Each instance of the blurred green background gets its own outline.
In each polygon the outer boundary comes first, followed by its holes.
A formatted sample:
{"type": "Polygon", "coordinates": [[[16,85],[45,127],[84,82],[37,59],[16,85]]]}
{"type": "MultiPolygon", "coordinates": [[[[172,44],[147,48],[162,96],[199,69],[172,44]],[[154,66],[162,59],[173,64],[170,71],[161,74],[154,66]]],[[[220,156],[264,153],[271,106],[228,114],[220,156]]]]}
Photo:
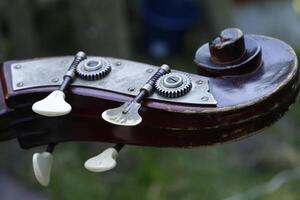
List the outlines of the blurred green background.
{"type": "MultiPolygon", "coordinates": [[[[176,199],[181,200],[215,199],[240,200],[248,199],[269,200],[300,200],[300,137],[298,133],[300,129],[300,104],[297,102],[286,116],[273,126],[250,138],[221,145],[191,149],[173,149],[127,146],[120,154],[118,165],[114,170],[101,174],[96,174],[86,171],[83,166],[86,159],[97,154],[110,144],[88,143],[68,143],[59,145],[56,150],[51,182],[49,188],[43,188],[35,181],[31,164],[32,153],[43,151],[44,147],[24,151],[20,149],[16,141],[0,143],[0,200],[74,200],[115,199],[129,200],[133,199],[158,200],[176,199]]],[[[148,5],[149,1],[135,0],[118,1],[72,0],[0,0],[0,57],[2,61],[47,56],[72,55],[78,50],[84,50],[90,55],[119,57],[154,64],[169,63],[173,68],[194,72],[193,56],[199,46],[215,37],[225,27],[239,27],[246,33],[268,35],[284,40],[300,53],[300,2],[285,0],[222,0],[185,0],[191,7],[184,11],[182,4],[178,11],[175,6],[181,1],[153,1],[148,5]],[[186,23],[180,27],[168,26],[149,14],[152,8],[158,15],[174,17],[175,22],[181,17],[188,16],[186,23]],[[176,35],[175,39],[171,40],[171,36],[176,35]]]]}

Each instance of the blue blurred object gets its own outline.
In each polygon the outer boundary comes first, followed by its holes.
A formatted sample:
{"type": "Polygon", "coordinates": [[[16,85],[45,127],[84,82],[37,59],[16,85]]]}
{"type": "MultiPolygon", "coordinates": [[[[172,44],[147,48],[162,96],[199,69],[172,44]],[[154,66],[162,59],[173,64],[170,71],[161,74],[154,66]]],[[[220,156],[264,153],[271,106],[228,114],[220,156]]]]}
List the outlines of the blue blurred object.
{"type": "Polygon", "coordinates": [[[144,21],[144,43],[147,51],[152,57],[159,58],[165,57],[170,55],[180,50],[186,30],[196,21],[199,15],[198,10],[197,4],[192,0],[142,0],[142,14],[144,21]]]}

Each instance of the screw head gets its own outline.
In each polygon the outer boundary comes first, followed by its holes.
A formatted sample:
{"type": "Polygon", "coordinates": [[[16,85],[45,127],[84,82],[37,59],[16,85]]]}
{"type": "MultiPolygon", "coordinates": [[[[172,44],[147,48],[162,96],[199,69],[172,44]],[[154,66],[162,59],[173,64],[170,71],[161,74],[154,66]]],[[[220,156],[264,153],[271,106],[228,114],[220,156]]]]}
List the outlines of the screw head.
{"type": "Polygon", "coordinates": [[[119,61],[118,61],[114,64],[117,66],[121,66],[123,64],[119,61]]]}
{"type": "Polygon", "coordinates": [[[148,73],[152,73],[154,70],[150,68],[145,71],[148,73]]]}
{"type": "Polygon", "coordinates": [[[136,89],[133,87],[129,87],[128,90],[130,92],[132,92],[136,89]]]}
{"type": "Polygon", "coordinates": [[[195,82],[200,85],[204,83],[203,82],[202,80],[199,80],[195,82]]]}
{"type": "Polygon", "coordinates": [[[22,65],[18,64],[19,65],[16,65],[15,64],[14,69],[21,69],[22,65]]]}
{"type": "Polygon", "coordinates": [[[164,75],[163,82],[162,81],[163,85],[164,86],[168,88],[179,88],[183,83],[184,85],[184,76],[180,75],[181,74],[177,74],[173,73],[175,74],[167,74],[165,77],[164,75]]]}
{"type": "Polygon", "coordinates": [[[53,83],[57,83],[59,80],[59,78],[54,78],[51,80],[53,83]]]}
{"type": "Polygon", "coordinates": [[[103,62],[100,60],[91,60],[87,61],[84,65],[84,69],[87,71],[95,71],[101,69],[103,65],[103,62]]]}
{"type": "Polygon", "coordinates": [[[18,84],[17,82],[17,87],[23,87],[24,85],[24,83],[23,82],[19,82],[18,84]]]}
{"type": "Polygon", "coordinates": [[[203,101],[208,101],[210,99],[206,96],[204,96],[200,99],[203,101]]]}

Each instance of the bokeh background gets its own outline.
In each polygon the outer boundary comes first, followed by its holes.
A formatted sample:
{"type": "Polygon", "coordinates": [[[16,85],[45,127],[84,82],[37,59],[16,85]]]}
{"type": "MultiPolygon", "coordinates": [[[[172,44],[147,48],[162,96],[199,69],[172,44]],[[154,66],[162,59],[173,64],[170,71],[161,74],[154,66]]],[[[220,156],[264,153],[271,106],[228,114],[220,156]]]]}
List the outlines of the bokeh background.
{"type": "MultiPolygon", "coordinates": [[[[35,181],[31,164],[32,153],[43,151],[44,147],[25,151],[20,149],[16,140],[0,143],[0,200],[77,200],[112,199],[133,200],[137,199],[148,200],[197,200],[202,199],[217,200],[221,199],[232,200],[256,199],[261,200],[300,200],[300,103],[297,102],[289,113],[277,123],[259,134],[248,139],[215,146],[192,149],[168,149],[128,146],[121,152],[117,166],[114,170],[101,174],[96,174],[86,171],[83,166],[85,160],[103,150],[109,144],[91,143],[68,143],[59,145],[56,150],[51,183],[48,188],[43,188],[35,181]]],[[[0,57],[1,61],[39,57],[66,55],[72,55],[79,50],[84,50],[90,55],[117,57],[155,64],[169,63],[173,68],[193,72],[195,71],[193,61],[194,53],[199,46],[217,36],[220,31],[227,27],[238,27],[246,33],[268,35],[284,40],[292,46],[296,52],[300,52],[300,1],[280,0],[126,0],[109,0],[105,1],[89,0],[0,0],[0,57]]]]}

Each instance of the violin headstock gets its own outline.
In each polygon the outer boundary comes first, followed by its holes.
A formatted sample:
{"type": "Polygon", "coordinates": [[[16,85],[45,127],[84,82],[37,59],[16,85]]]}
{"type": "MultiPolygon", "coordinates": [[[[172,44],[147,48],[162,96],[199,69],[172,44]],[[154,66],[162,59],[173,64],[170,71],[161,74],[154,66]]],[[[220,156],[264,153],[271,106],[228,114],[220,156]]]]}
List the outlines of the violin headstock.
{"type": "MultiPolygon", "coordinates": [[[[115,166],[115,158],[125,144],[164,147],[194,147],[204,145],[211,145],[245,137],[257,131],[274,123],[287,112],[299,93],[299,76],[297,58],[292,48],[282,41],[269,37],[257,35],[245,35],[238,29],[225,29],[216,39],[200,47],[195,54],[195,63],[199,74],[194,74],[176,70],[167,65],[158,66],[115,58],[92,56],[87,56],[82,52],[77,53],[75,57],[70,56],[3,62],[0,73],[1,80],[0,84],[0,141],[17,138],[24,149],[47,144],[56,144],[68,141],[92,141],[116,143],[116,146],[100,155],[86,162],[86,168],[92,171],[105,171],[115,166]],[[96,164],[99,159],[103,161],[103,165],[96,164]]],[[[36,155],[34,161],[40,182],[47,186],[47,175],[49,169],[40,170],[40,158],[42,163],[49,162],[49,155],[36,155]]],[[[53,150],[55,145],[50,145],[50,154],[53,150]]]]}

